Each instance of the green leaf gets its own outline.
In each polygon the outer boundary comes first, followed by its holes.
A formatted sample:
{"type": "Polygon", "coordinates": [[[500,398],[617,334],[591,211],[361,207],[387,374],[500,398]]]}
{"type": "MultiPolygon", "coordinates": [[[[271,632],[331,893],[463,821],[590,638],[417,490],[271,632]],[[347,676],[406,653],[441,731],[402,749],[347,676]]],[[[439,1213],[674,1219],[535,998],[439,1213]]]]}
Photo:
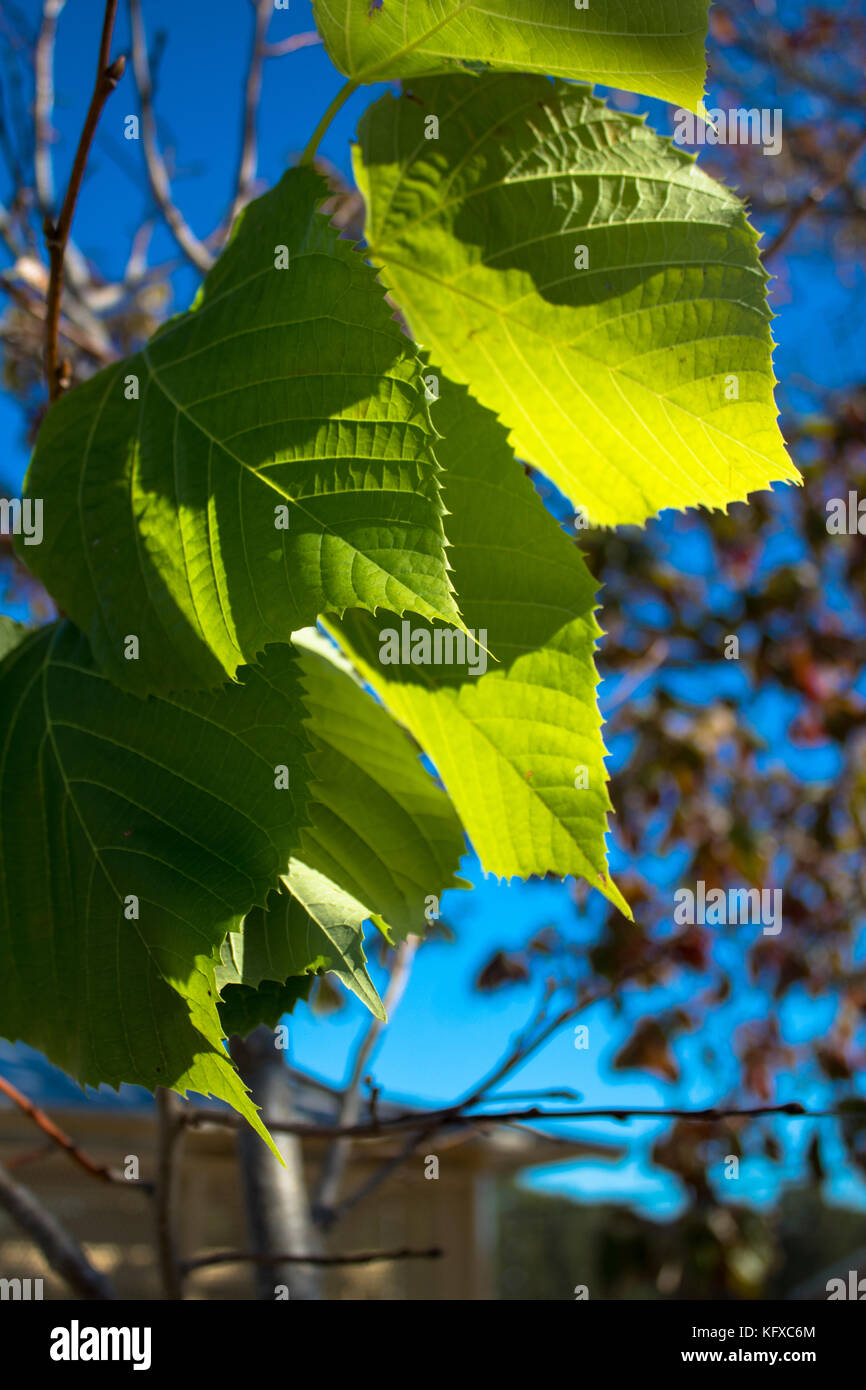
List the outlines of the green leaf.
{"type": "Polygon", "coordinates": [[[301,846],[279,893],[272,894],[266,911],[256,908],[224,945],[217,980],[237,1024],[240,1003],[248,1005],[246,1019],[269,1021],[284,989],[291,991],[294,977],[331,970],[375,1015],[384,1019],[383,1007],[366,969],[362,925],[371,918],[390,942],[424,928],[425,905],[448,887],[464,886],[452,877],[464,848],[461,826],[445,794],[421,765],[416,746],[357,680],[344,657],[313,628],[296,633],[312,749],[309,822],[301,831],[301,846]],[[247,989],[243,999],[233,991],[247,989]]]}
{"type": "Polygon", "coordinates": [[[658,97],[697,112],[704,90],[708,2],[701,0],[598,0],[580,9],[570,0],[386,0],[378,5],[366,0],[314,0],[315,19],[334,64],[346,75],[360,83],[449,72],[462,65],[476,65],[590,81],[658,97]]]}
{"type": "Polygon", "coordinates": [[[281,892],[272,894],[265,912],[257,909],[247,916],[242,931],[230,934],[223,945],[217,980],[218,988],[242,984],[257,987],[264,981],[287,982],[290,977],[329,970],[379,1018],[385,1022],[385,1010],[366,969],[362,925],[370,912],[323,875],[297,860],[292,861],[281,892]]]}
{"type": "MultiPolygon", "coordinates": [[[[436,447],[444,469],[444,499],[450,513],[451,558],[468,626],[499,659],[483,674],[471,675],[469,665],[382,664],[381,654],[393,655],[382,638],[400,619],[354,614],[332,628],[392,713],[406,724],[435,764],[485,869],[498,875],[573,874],[583,877],[629,916],[629,910],[607,872],[605,840],[609,802],[596,696],[595,643],[600,631],[595,619],[595,584],[579,551],[551,517],[509,449],[504,427],[462,388],[439,377],[441,397],[433,412],[434,423],[444,436],[436,447]]],[[[433,629],[419,621],[410,626],[417,632],[433,629]]]]}
{"type": "Polygon", "coordinates": [[[84,638],[65,622],[31,635],[0,664],[0,960],[0,1034],[37,1048],[85,1085],[133,1083],[212,1094],[229,1102],[265,1133],[222,1045],[215,975],[222,940],[278,882],[299,839],[307,776],[298,667],[290,647],[271,648],[260,670],[246,671],[243,682],[208,695],[142,700],[120,691],[96,669],[84,638]],[[277,789],[277,766],[288,769],[288,789],[277,789]]]}
{"type": "Polygon", "coordinates": [[[598,524],[641,523],[666,507],[722,507],[778,480],[797,481],[777,424],[766,282],[752,229],[737,197],[702,173],[691,157],[631,116],[611,110],[581,89],[528,76],[451,77],[414,83],[411,100],[385,96],[363,119],[355,167],[367,203],[370,250],[419,342],[507,425],[516,453],[541,469],[598,524]],[[439,114],[439,140],[424,139],[425,114],[439,114]]]}
{"type": "Polygon", "coordinates": [[[416,745],[359,683],[335,648],[312,629],[296,634],[312,743],[309,823],[302,831],[300,857],[359,901],[392,943],[410,933],[424,933],[425,912],[446,888],[468,886],[454,875],[465,848],[460,822],[446,795],[422,766],[416,745]]]}
{"type": "Polygon", "coordinates": [[[208,276],[191,311],[165,324],[140,354],[103,371],[53,405],[44,421],[27,482],[28,495],[44,499],[44,544],[20,551],[64,609],[89,636],[96,661],[116,682],[140,693],[214,687],[273,642],[288,641],[292,630],[315,622],[320,611],[386,605],[453,620],[456,612],[447,575],[436,464],[418,365],[369,266],[315,208],[328,193],[324,181],[310,169],[292,169],[272,191],[247,207],[227,248],[208,276]],[[139,660],[124,659],[129,634],[139,638],[139,660]],[[289,269],[276,268],[287,253],[289,269]]]}
{"type": "Polygon", "coordinates": [[[4,615],[0,615],[0,661],[29,635],[27,628],[4,615]]]}
{"type": "Polygon", "coordinates": [[[261,1024],[275,1030],[284,1014],[292,1014],[298,1001],[307,1001],[314,979],[313,974],[297,977],[290,977],[282,984],[264,979],[257,988],[242,984],[228,984],[224,989],[223,998],[218,1007],[222,1028],[227,1037],[238,1035],[245,1037],[261,1024]]]}

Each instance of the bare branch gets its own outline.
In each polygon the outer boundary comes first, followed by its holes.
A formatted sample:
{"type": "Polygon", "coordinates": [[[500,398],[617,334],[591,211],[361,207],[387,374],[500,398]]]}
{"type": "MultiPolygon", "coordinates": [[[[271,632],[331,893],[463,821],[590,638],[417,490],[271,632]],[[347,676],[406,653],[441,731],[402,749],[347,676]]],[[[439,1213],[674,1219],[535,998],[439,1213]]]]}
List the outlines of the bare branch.
{"type": "Polygon", "coordinates": [[[13,1178],[4,1166],[0,1164],[0,1205],[30,1236],[45,1256],[49,1264],[68,1284],[79,1297],[91,1300],[111,1300],[116,1296],[108,1279],[93,1267],[83,1250],[55,1217],[40,1204],[32,1193],[13,1178]]]}
{"type": "MultiPolygon", "coordinates": [[[[92,337],[65,318],[61,316],[58,326],[59,336],[80,349],[102,365],[107,365],[116,359],[116,354],[104,343],[95,341],[92,337]]],[[[44,325],[46,318],[46,305],[41,299],[34,299],[12,281],[8,272],[0,272],[0,286],[19,307],[44,325]]]]}
{"type": "Polygon", "coordinates": [[[821,204],[826,198],[843,184],[866,148],[866,131],[864,131],[851,147],[843,158],[840,166],[834,174],[815,185],[801,202],[794,206],[782,228],[763,253],[763,259],[765,263],[780,251],[803,220],[821,204]]]}
{"type": "Polygon", "coordinates": [[[609,718],[612,711],[620,707],[641,684],[666,660],[669,653],[669,643],[663,639],[656,639],[644,656],[632,669],[629,675],[620,682],[610,700],[606,701],[602,698],[605,719],[609,718]]]}
{"type": "Polygon", "coordinates": [[[366,1251],[353,1254],[315,1255],[277,1254],[260,1254],[255,1252],[225,1251],[199,1257],[185,1262],[183,1268],[186,1274],[203,1267],[240,1262],[260,1264],[274,1264],[281,1263],[326,1266],[349,1266],[391,1261],[414,1259],[440,1259],[445,1253],[442,1248],[413,1249],[408,1247],[401,1247],[392,1250],[366,1251]]]}
{"type": "Polygon", "coordinates": [[[322,40],[318,32],[312,31],[290,36],[279,42],[265,46],[263,55],[267,58],[278,58],[300,50],[304,48],[321,44],[322,40]]]}
{"type": "MultiPolygon", "coordinates": [[[[317,1224],[327,1227],[333,1224],[340,1186],[352,1149],[351,1140],[337,1138],[323,1160],[319,1182],[312,1204],[313,1217],[317,1224]]],[[[360,1087],[369,1059],[385,1025],[381,1020],[372,1017],[357,1044],[346,1089],[343,1093],[337,1124],[340,1129],[357,1123],[361,1108],[360,1087]]],[[[395,954],[388,985],[383,1003],[385,1013],[390,1020],[398,1006],[408,982],[418,945],[416,937],[400,944],[395,954]]]]}
{"type": "Polygon", "coordinates": [[[548,1019],[547,1015],[549,996],[545,994],[535,1015],[517,1037],[501,1061],[452,1108],[458,1113],[478,1104],[511,1073],[519,1068],[558,1031],[591,1006],[614,995],[622,985],[657,965],[665,963],[669,950],[669,942],[664,942],[615,976],[589,991],[548,1019]]]}
{"type": "Polygon", "coordinates": [[[0,1090],[33,1121],[52,1142],[61,1149],[79,1166],[90,1175],[110,1183],[118,1183],[129,1185],[120,1172],[92,1159],[78,1147],[70,1137],[42,1110],[5,1078],[0,1075],[0,1090]]]}
{"type": "Polygon", "coordinates": [[[267,31],[273,8],[271,0],[255,0],[254,6],[255,14],[252,44],[246,80],[240,154],[234,197],[220,235],[228,235],[236,218],[249,199],[257,168],[257,120],[260,100],[267,31]]]}
{"type": "Polygon", "coordinates": [[[43,0],[42,19],[35,47],[34,62],[35,95],[34,116],[34,166],[37,201],[43,216],[53,215],[55,196],[51,144],[53,136],[52,119],[54,103],[53,71],[57,21],[66,0],[43,0]]]}
{"type": "Polygon", "coordinates": [[[149,183],[153,196],[180,248],[195,267],[206,273],[213,263],[213,258],[207,248],[193,233],[173,199],[167,170],[159,146],[153,102],[153,89],[140,4],[140,0],[129,0],[129,6],[132,34],[132,50],[133,68],[140,102],[142,143],[149,183]]]}
{"type": "Polygon", "coordinates": [[[438,1121],[434,1122],[413,1133],[398,1153],[384,1162],[351,1193],[336,1206],[332,1214],[332,1223],[340,1219],[369,1196],[410,1159],[420,1146],[435,1135],[440,1127],[438,1121]]]}
{"type": "Polygon", "coordinates": [[[105,11],[94,90],[80,138],[60,216],[55,226],[47,216],[44,229],[50,264],[49,281],[46,304],[44,364],[50,399],[55,400],[69,386],[68,373],[58,360],[58,334],[65,254],[72,221],[94,133],[104,105],[123,73],[126,64],[123,55],[110,64],[110,51],[118,0],[106,0],[105,11]]]}
{"type": "MultiPolygon", "coordinates": [[[[677,1119],[699,1123],[754,1118],[777,1115],[795,1118],[850,1118],[854,1112],[841,1109],[809,1110],[796,1101],[781,1104],[752,1107],[710,1107],[698,1110],[666,1107],[618,1107],[545,1110],[537,1107],[466,1113],[462,1105],[428,1110],[413,1110],[371,1123],[361,1123],[343,1128],[297,1121],[283,1122],[263,1117],[263,1122],[271,1133],[289,1133],[311,1138],[330,1138],[341,1135],[358,1139],[377,1139],[409,1131],[423,1131],[417,1140],[441,1128],[473,1126],[481,1130],[491,1125],[560,1120],[612,1119],[623,1122],[633,1118],[677,1119]]],[[[246,1122],[235,1113],[191,1107],[186,1113],[184,1122],[192,1128],[210,1124],[238,1129],[246,1122]]]]}

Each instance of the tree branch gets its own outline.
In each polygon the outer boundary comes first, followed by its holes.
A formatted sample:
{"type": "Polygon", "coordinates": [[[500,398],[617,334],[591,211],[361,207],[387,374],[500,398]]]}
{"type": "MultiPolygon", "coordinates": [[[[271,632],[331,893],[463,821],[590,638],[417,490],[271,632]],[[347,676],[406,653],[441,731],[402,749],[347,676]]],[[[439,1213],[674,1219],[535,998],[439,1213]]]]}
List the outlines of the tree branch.
{"type": "Polygon", "coordinates": [[[437,1259],[445,1255],[442,1248],[413,1249],[408,1247],[401,1247],[393,1250],[367,1251],[351,1254],[336,1254],[330,1255],[264,1254],[255,1252],[223,1251],[195,1258],[184,1263],[183,1268],[185,1274],[204,1267],[239,1262],[262,1264],[310,1264],[320,1266],[348,1266],[409,1259],[437,1259]]]}
{"type": "MultiPolygon", "coordinates": [[[[68,319],[61,315],[58,324],[58,337],[78,347],[89,356],[102,365],[107,365],[116,359],[115,353],[96,341],[84,331],[80,329],[68,319]]],[[[31,298],[20,286],[12,282],[8,272],[0,272],[0,286],[21,309],[39,322],[45,324],[47,311],[44,300],[31,298]]]]}
{"type": "MultiPolygon", "coordinates": [[[[294,1083],[281,1052],[274,1047],[274,1032],[261,1024],[243,1040],[236,1036],[230,1040],[230,1052],[245,1085],[266,1111],[285,1126],[275,1144],[283,1160],[282,1166],[245,1121],[238,1137],[241,1178],[246,1209],[249,1244],[258,1254],[270,1256],[286,1249],[296,1255],[317,1256],[321,1253],[318,1233],[311,1219],[303,1147],[298,1137],[291,1137],[290,1125],[294,1122],[294,1083]]],[[[258,1266],[256,1282],[258,1299],[270,1302],[274,1296],[274,1281],[287,1285],[292,1300],[316,1301],[321,1298],[321,1277],[309,1258],[295,1262],[269,1261],[258,1266]]]]}
{"type": "MultiPolygon", "coordinates": [[[[325,1229],[334,1223],[341,1182],[352,1150],[351,1140],[337,1138],[328,1150],[322,1163],[321,1174],[312,1203],[313,1220],[325,1229]]],[[[361,1111],[361,1098],[360,1089],[369,1059],[384,1027],[382,1020],[371,1018],[357,1044],[348,1082],[342,1097],[337,1122],[339,1128],[356,1124],[361,1111]]],[[[407,985],[417,949],[417,939],[400,943],[396,953],[383,1003],[386,1015],[391,1020],[407,985]]]]}
{"type": "Polygon", "coordinates": [[[380,1187],[393,1173],[403,1166],[428,1139],[432,1140],[440,1127],[437,1120],[419,1130],[414,1132],[398,1152],[383,1163],[358,1186],[354,1192],[348,1194],[332,1211],[332,1223],[342,1218],[380,1187]]]}
{"type": "Polygon", "coordinates": [[[56,1271],[79,1297],[91,1300],[110,1300],[116,1297],[110,1281],[92,1266],[83,1250],[55,1217],[40,1204],[32,1193],[13,1178],[0,1163],[0,1205],[30,1236],[45,1256],[52,1269],[56,1271]]]}
{"type": "Polygon", "coordinates": [[[140,4],[140,0],[129,0],[129,6],[132,35],[132,49],[133,69],[140,102],[142,143],[149,183],[154,198],[180,248],[195,267],[205,273],[211,268],[214,259],[206,247],[193,233],[172,198],[169,177],[159,146],[153,102],[153,89],[140,4]]]}
{"type": "Polygon", "coordinates": [[[177,1253],[176,1220],[177,1170],[176,1160],[177,1145],[183,1133],[184,1126],[182,1101],[175,1093],[160,1087],[157,1092],[157,1173],[154,1210],[158,1259],[165,1299],[180,1301],[183,1297],[183,1269],[177,1253]]]}
{"type": "Polygon", "coordinates": [[[814,210],[832,193],[842,185],[866,148],[866,131],[864,131],[851,147],[844,157],[840,167],[834,174],[816,184],[799,204],[795,205],[782,228],[763,253],[762,259],[765,263],[780,251],[803,220],[814,210]]]}
{"type": "Polygon", "coordinates": [[[269,58],[279,58],[304,48],[322,44],[322,38],[317,32],[313,31],[290,36],[285,39],[270,45],[266,45],[264,49],[264,57],[269,58]]]}
{"type": "Polygon", "coordinates": [[[125,70],[125,59],[122,55],[111,64],[110,51],[118,0],[106,0],[105,11],[94,90],[81,134],[60,216],[55,226],[47,215],[44,230],[50,265],[46,307],[44,364],[50,399],[56,400],[69,385],[68,372],[58,361],[58,335],[65,254],[72,221],[94,133],[105,103],[125,70]]]}
{"type": "Polygon", "coordinates": [[[254,0],[255,13],[252,44],[246,79],[240,153],[233,200],[220,233],[221,238],[228,235],[236,218],[248,200],[257,169],[257,120],[260,100],[267,31],[273,9],[272,0],[254,0]]]}
{"type": "Polygon", "coordinates": [[[70,1137],[42,1110],[5,1078],[0,1075],[0,1090],[40,1128],[56,1146],[63,1150],[74,1162],[90,1175],[107,1182],[129,1185],[120,1172],[92,1159],[78,1147],[70,1137]]]}
{"type": "Polygon", "coordinates": [[[42,18],[34,52],[34,173],[37,201],[43,216],[52,217],[55,197],[51,148],[52,132],[52,115],[54,103],[53,68],[57,21],[66,0],[43,0],[42,18]]]}
{"type": "MultiPolygon", "coordinates": [[[[777,1115],[799,1118],[849,1118],[857,1112],[842,1109],[810,1110],[796,1102],[750,1107],[708,1107],[696,1110],[670,1107],[617,1107],[545,1110],[537,1107],[466,1113],[465,1102],[453,1107],[412,1111],[372,1123],[361,1123],[340,1128],[297,1121],[283,1122],[263,1117],[263,1122],[272,1133],[288,1133],[310,1138],[330,1138],[342,1136],[360,1139],[380,1138],[409,1131],[434,1132],[438,1128],[468,1126],[483,1128],[493,1124],[518,1124],[529,1121],[608,1119],[623,1121],[636,1118],[679,1119],[698,1123],[777,1115]]],[[[209,1124],[238,1129],[246,1122],[235,1113],[197,1109],[193,1107],[186,1114],[185,1123],[193,1128],[209,1124]]],[[[866,1108],[862,1116],[866,1122],[866,1108]]]]}

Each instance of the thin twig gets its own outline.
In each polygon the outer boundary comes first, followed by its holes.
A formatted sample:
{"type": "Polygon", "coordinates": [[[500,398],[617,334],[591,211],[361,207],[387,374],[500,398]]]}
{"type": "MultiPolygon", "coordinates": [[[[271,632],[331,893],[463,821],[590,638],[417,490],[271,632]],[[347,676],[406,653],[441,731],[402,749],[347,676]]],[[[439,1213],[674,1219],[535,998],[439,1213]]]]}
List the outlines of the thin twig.
{"type": "Polygon", "coordinates": [[[322,40],[320,35],[315,30],[290,36],[283,40],[265,46],[264,51],[265,58],[278,58],[300,50],[304,48],[321,44],[322,40]]]}
{"type": "Polygon", "coordinates": [[[240,153],[233,200],[224,224],[224,235],[228,234],[238,215],[249,199],[257,168],[257,122],[261,91],[267,31],[273,9],[272,0],[255,0],[254,7],[255,14],[252,43],[246,79],[240,153]]]}
{"type": "Polygon", "coordinates": [[[140,0],[129,0],[129,6],[132,36],[132,51],[133,69],[140,102],[142,143],[146,168],[152,194],[180,248],[197,269],[207,273],[213,263],[213,258],[207,248],[193,233],[173,199],[167,170],[159,146],[153,102],[153,89],[140,4],[140,0]]]}
{"type": "Polygon", "coordinates": [[[784,225],[763,253],[762,259],[765,263],[780,251],[804,219],[830,195],[843,184],[866,147],[866,132],[865,130],[848,151],[836,173],[818,183],[791,211],[784,225]]]}
{"type": "Polygon", "coordinates": [[[44,230],[50,265],[46,306],[44,363],[50,398],[53,402],[69,385],[68,370],[58,362],[58,335],[65,254],[72,221],[94,133],[107,98],[115,88],[125,68],[125,59],[122,55],[111,63],[110,52],[118,0],[106,0],[105,12],[94,89],[80,138],[60,216],[56,224],[46,215],[44,230]]]}
{"type": "Polygon", "coordinates": [[[334,1208],[332,1215],[333,1222],[341,1219],[375,1191],[394,1173],[402,1167],[427,1140],[432,1140],[440,1128],[440,1123],[436,1120],[412,1134],[402,1148],[394,1155],[385,1161],[334,1208]]]}
{"type": "MultiPolygon", "coordinates": [[[[679,1119],[698,1123],[777,1115],[798,1118],[851,1118],[856,1112],[842,1109],[816,1110],[807,1109],[798,1102],[752,1107],[709,1107],[697,1110],[667,1107],[617,1107],[545,1110],[539,1107],[466,1113],[466,1101],[457,1106],[407,1112],[372,1123],[361,1123],[340,1128],[321,1124],[273,1121],[263,1117],[263,1122],[272,1133],[290,1133],[309,1138],[326,1139],[341,1136],[363,1139],[374,1139],[411,1131],[424,1131],[463,1126],[488,1127],[494,1124],[518,1124],[527,1121],[610,1119],[624,1122],[634,1118],[679,1119]]],[[[233,1112],[212,1111],[191,1107],[185,1115],[185,1125],[194,1128],[211,1124],[235,1129],[244,1124],[243,1118],[233,1112]]]]}
{"type": "Polygon", "coordinates": [[[41,1108],[37,1106],[11,1083],[0,1075],[0,1091],[8,1097],[22,1112],[26,1114],[55,1145],[62,1150],[79,1166],[90,1175],[106,1182],[130,1185],[120,1172],[89,1157],[41,1108]]]}
{"type": "MultiPolygon", "coordinates": [[[[104,365],[116,360],[116,354],[95,341],[85,332],[79,329],[62,315],[58,325],[58,335],[79,348],[96,361],[104,365]]],[[[11,281],[7,272],[0,272],[0,286],[22,310],[44,325],[46,318],[46,305],[41,299],[33,299],[20,287],[11,281]]]]}
{"type": "Polygon", "coordinates": [[[535,1015],[517,1037],[501,1061],[478,1083],[457,1102],[453,1108],[458,1114],[479,1104],[514,1071],[518,1069],[552,1037],[566,1025],[595,1004],[608,1000],[625,984],[657,965],[664,964],[669,953],[669,943],[663,942],[647,952],[642,958],[627,966],[609,980],[605,980],[548,1019],[549,998],[546,993],[535,1015]]]}
{"type": "Polygon", "coordinates": [[[411,1259],[435,1259],[443,1257],[445,1251],[440,1247],[417,1249],[401,1247],[392,1250],[366,1251],[350,1254],[321,1255],[273,1254],[262,1254],[254,1252],[224,1251],[195,1258],[185,1262],[182,1268],[185,1274],[204,1267],[239,1262],[259,1264],[280,1264],[285,1263],[324,1266],[348,1266],[411,1259]]]}
{"type": "Polygon", "coordinates": [[[54,187],[51,143],[53,135],[52,116],[54,103],[53,70],[57,22],[66,0],[43,0],[42,18],[34,52],[34,171],[37,201],[43,216],[52,216],[54,209],[54,187]]]}
{"type": "Polygon", "coordinates": [[[666,660],[669,653],[669,643],[664,639],[655,639],[645,655],[620,682],[609,701],[602,696],[600,702],[604,718],[608,719],[613,711],[623,704],[636,689],[666,660]]]}

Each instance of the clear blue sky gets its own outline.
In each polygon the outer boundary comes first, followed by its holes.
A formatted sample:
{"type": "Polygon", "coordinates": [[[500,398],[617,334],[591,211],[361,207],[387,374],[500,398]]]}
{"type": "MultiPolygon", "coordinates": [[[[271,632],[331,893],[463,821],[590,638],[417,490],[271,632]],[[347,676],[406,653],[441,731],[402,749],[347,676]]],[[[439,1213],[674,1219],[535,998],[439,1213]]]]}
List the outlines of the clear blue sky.
{"type": "MultiPolygon", "coordinates": [[[[471,991],[471,980],[496,946],[519,945],[534,928],[556,922],[575,939],[590,939],[595,910],[582,924],[566,885],[483,882],[471,858],[463,870],[476,884],[474,893],[446,895],[442,909],[458,930],[456,945],[435,944],[423,949],[406,997],[374,1064],[376,1079],[387,1091],[412,1099],[447,1102],[489,1068],[528,1013],[531,998],[524,989],[483,998],[471,991]]],[[[233,184],[239,143],[240,99],[248,46],[251,9],[244,0],[145,0],[149,36],[165,27],[169,39],[159,68],[157,101],[163,145],[175,149],[177,199],[194,230],[203,237],[219,222],[233,184]]],[[[862,270],[840,272],[830,261],[792,259],[774,286],[778,376],[788,381],[800,374],[830,387],[845,384],[866,347],[866,325],[846,312],[853,289],[862,287],[862,270]]],[[[675,1085],[613,1073],[609,1064],[625,1033],[606,1007],[589,1014],[591,1050],[578,1052],[567,1029],[511,1084],[522,1089],[568,1086],[579,1090],[588,1104],[639,1105],[712,1103],[733,1082],[733,1075],[711,1074],[698,1052],[701,1042],[686,1037],[675,1044],[685,1082],[675,1085]]],[[[123,117],[137,109],[128,77],[106,107],[72,233],[80,248],[104,266],[121,270],[131,238],[149,202],[138,145],[123,139],[123,117]]],[[[261,178],[270,185],[303,147],[327,102],[343,82],[319,47],[268,63],[259,126],[261,178]]],[[[617,1195],[661,1216],[676,1209],[681,1199],[675,1180],[648,1165],[647,1150],[660,1126],[633,1122],[629,1126],[593,1124],[572,1131],[583,1136],[632,1143],[628,1162],[614,1169],[599,1165],[548,1175],[542,1181],[584,1197],[617,1195]]],[[[56,185],[63,187],[90,90],[102,8],[92,0],[69,0],[58,28],[56,185]]],[[[294,1061],[329,1079],[338,1080],[363,1011],[353,1003],[337,1017],[315,1021],[302,1006],[292,1026],[294,1061]]],[[[783,1164],[746,1163],[736,1196],[770,1201],[780,1185],[802,1171],[801,1156],[812,1130],[809,1122],[776,1122],[789,1141],[783,1164]]],[[[804,777],[827,777],[835,770],[821,747],[797,756],[783,738],[787,712],[777,699],[757,700],[753,717],[770,744],[769,756],[793,760],[804,777]]],[[[321,145],[321,153],[349,175],[349,143],[358,117],[381,88],[359,91],[335,120],[321,145]]],[[[16,488],[26,465],[18,408],[0,393],[1,473],[16,488]]],[[[685,569],[707,565],[688,517],[672,517],[658,524],[659,540],[685,569]]],[[[829,1008],[792,995],[783,1013],[786,1036],[792,1038],[827,1027],[829,1008]]],[[[765,1000],[745,983],[716,1021],[721,1036],[764,1010],[765,1000]]],[[[293,0],[290,11],[273,15],[271,41],[313,28],[308,0],[293,0]]],[[[866,1201],[866,1188],[842,1165],[830,1191],[839,1199],[866,1201]]],[[[779,1100],[822,1101],[821,1092],[783,1077],[779,1100]]],[[[185,270],[174,277],[175,309],[184,308],[195,290],[195,276],[185,270]]],[[[659,130],[670,131],[669,114],[659,103],[639,103],[659,130]]],[[[153,245],[157,259],[175,256],[174,243],[164,233],[153,245]]],[[[676,864],[656,865],[658,879],[676,882],[676,864]]],[[[770,553],[786,544],[783,524],[770,539],[770,553]]],[[[120,21],[115,52],[127,46],[126,16],[120,21]]],[[[708,688],[698,679],[689,694],[700,701],[708,688]]],[[[23,11],[38,14],[36,0],[25,0],[23,11]]],[[[730,927],[732,960],[740,956],[730,927]]],[[[739,674],[728,666],[724,676],[736,683],[739,674]]],[[[18,1063],[26,1066],[26,1050],[17,1050],[18,1063]]],[[[9,1048],[0,1044],[0,1058],[9,1061],[9,1048]]]]}

